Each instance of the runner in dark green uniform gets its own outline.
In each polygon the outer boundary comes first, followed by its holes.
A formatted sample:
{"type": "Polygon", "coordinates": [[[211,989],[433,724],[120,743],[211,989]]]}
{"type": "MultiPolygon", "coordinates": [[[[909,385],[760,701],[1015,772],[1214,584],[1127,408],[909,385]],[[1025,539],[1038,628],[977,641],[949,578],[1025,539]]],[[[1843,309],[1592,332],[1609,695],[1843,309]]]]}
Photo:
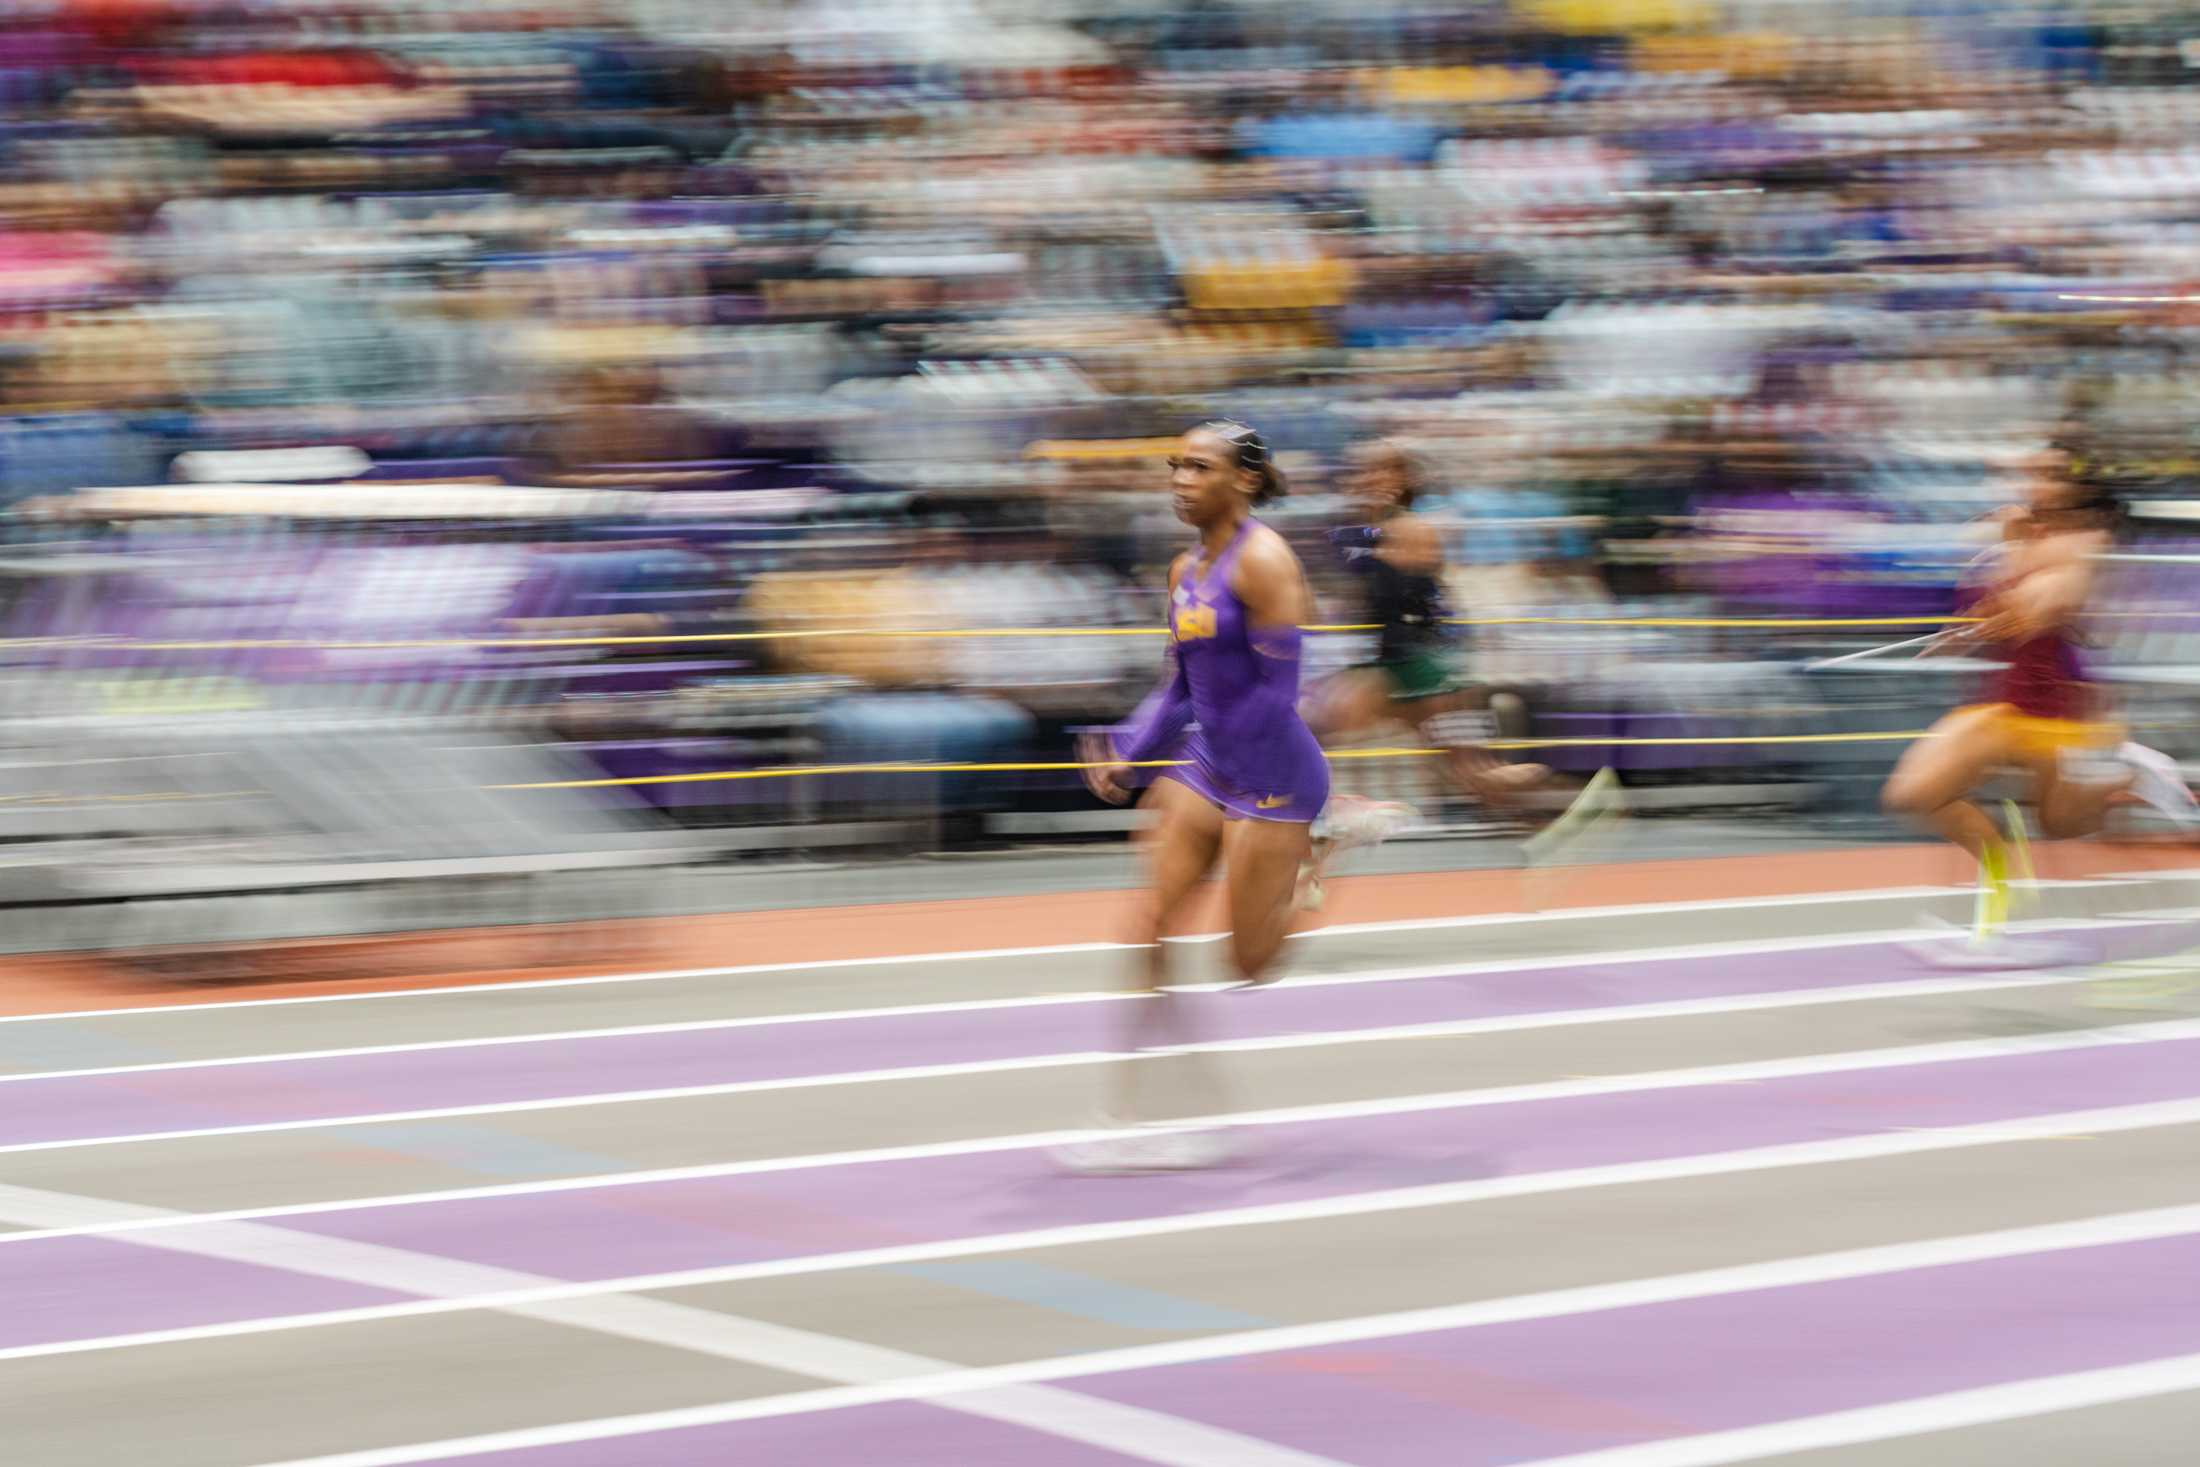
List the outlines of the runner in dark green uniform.
{"type": "MultiPolygon", "coordinates": [[[[1335,532],[1332,537],[1349,567],[1362,575],[1368,588],[1366,620],[1379,628],[1374,660],[1335,675],[1320,688],[1308,721],[1323,742],[1363,735],[1392,720],[1408,725],[1423,741],[1446,743],[1432,725],[1449,715],[1485,709],[1484,697],[1462,677],[1450,637],[1442,581],[1445,549],[1437,526],[1412,511],[1421,488],[1412,461],[1394,444],[1376,441],[1359,451],[1352,490],[1366,511],[1367,522],[1335,532]]],[[[1503,808],[1522,792],[1549,782],[1552,771],[1538,763],[1507,763],[1479,744],[1448,742],[1447,766],[1459,785],[1489,807],[1503,808]]],[[[1387,819],[1374,822],[1358,811],[1340,811],[1338,837],[1324,839],[1329,821],[1316,824],[1316,851],[1302,882],[1302,906],[1319,906],[1321,877],[1335,857],[1366,843],[1363,832],[1396,830],[1412,818],[1410,808],[1385,803],[1387,819]]],[[[1332,800],[1339,807],[1356,797],[1344,796],[1332,800]]]]}

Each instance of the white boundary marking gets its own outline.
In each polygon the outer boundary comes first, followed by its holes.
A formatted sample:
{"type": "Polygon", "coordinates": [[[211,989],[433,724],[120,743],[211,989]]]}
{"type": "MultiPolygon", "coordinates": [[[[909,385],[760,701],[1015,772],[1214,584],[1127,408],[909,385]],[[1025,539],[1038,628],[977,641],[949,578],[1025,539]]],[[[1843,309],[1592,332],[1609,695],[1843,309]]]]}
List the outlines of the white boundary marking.
{"type": "MultiPolygon", "coordinates": [[[[739,977],[758,974],[1018,958],[1135,950],[1135,943],[1089,942],[1054,945],[962,950],[580,976],[507,982],[458,982],[426,987],[207,1002],[148,1005],[0,1016],[0,1024],[99,1019],[133,1015],[432,997],[448,994],[481,994],[712,977],[739,977]]],[[[1630,915],[1721,911],[1947,897],[1961,888],[1914,886],[1768,898],[1740,898],[1569,909],[1548,913],[1507,913],[1323,926],[1292,935],[1295,940],[1372,933],[1599,920],[1630,915]]],[[[1219,934],[1195,934],[1170,941],[1212,942],[1219,934]]],[[[2083,886],[2103,884],[2098,878],[2040,885],[2083,886]]]]}
{"type": "Polygon", "coordinates": [[[2109,1405],[2200,1388],[2200,1353],[2127,1365],[2017,1381],[1727,1431],[1523,1463],[1517,1467],[1714,1467],[1816,1449],[1855,1445],[2109,1405]]]}
{"type": "MultiPolygon", "coordinates": [[[[0,1155],[352,1127],[954,1077],[1116,1062],[1125,1057],[1117,1051],[1092,1050],[675,1087],[534,1098],[453,1106],[0,1144],[0,1155]]],[[[2066,974],[1924,979],[1578,1009],[1332,1031],[1301,1031],[1204,1043],[1184,1048],[1204,1053],[1237,1053],[1482,1035],[1655,1019],[1709,1016],[1896,998],[2051,985],[2076,981],[2066,974]]],[[[2159,1037],[2200,1037],[2200,1020],[2194,1020],[2193,1035],[2168,1033],[2181,1027],[2177,1021],[2081,1030],[2086,1037],[2142,1030],[2159,1037]]],[[[1990,1046],[1993,1053],[2010,1052],[2017,1038],[1954,1042],[1990,1046]]],[[[1885,1052],[1926,1055],[1951,1048],[1940,1044],[1885,1052]]],[[[2049,1036],[2064,1043],[2095,1041],[2049,1036]]]]}
{"type": "MultiPolygon", "coordinates": [[[[913,1018],[933,1015],[1118,1002],[1145,996],[1135,989],[1123,988],[844,1009],[807,1010],[784,1013],[288,1051],[51,1070],[0,1072],[0,1084],[86,1078],[570,1041],[585,1041],[799,1024],[913,1018]]],[[[1297,975],[1279,980],[1274,987],[1295,989],[1477,977],[1583,967],[1674,962],[1769,953],[1816,951],[1928,941],[1947,937],[1939,927],[1912,927],[1851,934],[1736,940],[1574,954],[1297,975]]],[[[1233,981],[1171,985],[1177,992],[1222,992],[1238,987],[1233,981]]],[[[2074,918],[2041,930],[2070,931],[2125,924],[2074,918]]]]}
{"type": "MultiPolygon", "coordinates": [[[[623,1296],[555,1301],[515,1308],[513,1314],[577,1329],[762,1366],[770,1370],[858,1384],[896,1380],[957,1367],[939,1360],[851,1340],[663,1300],[623,1296]]],[[[1335,1461],[1164,1413],[1043,1386],[1008,1386],[944,1404],[946,1408],[1090,1444],[1167,1467],[1343,1467],[1335,1461]]],[[[152,1246],[437,1299],[491,1287],[522,1288],[547,1281],[542,1276],[406,1250],[246,1224],[228,1224],[151,1242],[152,1246]]],[[[66,1194],[0,1186],[0,1211],[49,1217],[142,1215],[147,1209],[66,1194]]]]}
{"type": "MultiPolygon", "coordinates": [[[[1417,1310],[1253,1330],[907,1378],[323,1456],[282,1462],[271,1467],[386,1467],[680,1429],[913,1400],[954,1408],[964,1397],[1019,1385],[1070,1380],[1282,1352],[1827,1283],[2014,1257],[2183,1236],[2200,1231],[2200,1207],[2184,1206],[1842,1251],[1417,1310]]],[[[1741,1459],[1734,1455],[1639,1455],[1702,1444],[1700,1437],[1548,1461],[1549,1467],[1702,1467],[1741,1459]]],[[[2161,1378],[2200,1381],[2200,1357],[2178,1357],[2194,1363],[2161,1378]]],[[[2028,1399],[2012,1382],[2003,1388],[2013,1405],[2028,1399]]],[[[1770,1440],[1780,1427],[1751,1429],[1770,1440]]],[[[1797,1450],[1783,1443],[1764,1450],[1797,1450]]]]}
{"type": "MultiPolygon", "coordinates": [[[[585,1281],[549,1281],[473,1294],[446,1293],[432,1299],[1,1348],[0,1362],[292,1331],[479,1310],[514,1310],[567,1301],[1070,1247],[1223,1229],[1294,1223],[1477,1203],[1497,1199],[1913,1155],[1977,1146],[2059,1139],[2075,1131],[2102,1134],[2200,1123],[2200,1098],[1921,1130],[1910,1130],[1404,1188],[1092,1224],[1068,1224],[1051,1228],[585,1281]]],[[[86,1202],[82,1209],[55,1208],[49,1199],[63,1195],[0,1185],[0,1218],[47,1222],[60,1232],[103,1223],[174,1224],[174,1232],[136,1232],[123,1240],[174,1251],[286,1266],[271,1256],[211,1252],[197,1237],[203,1232],[218,1240],[236,1228],[277,1237],[312,1237],[250,1223],[228,1223],[136,1205],[86,1202]]]]}

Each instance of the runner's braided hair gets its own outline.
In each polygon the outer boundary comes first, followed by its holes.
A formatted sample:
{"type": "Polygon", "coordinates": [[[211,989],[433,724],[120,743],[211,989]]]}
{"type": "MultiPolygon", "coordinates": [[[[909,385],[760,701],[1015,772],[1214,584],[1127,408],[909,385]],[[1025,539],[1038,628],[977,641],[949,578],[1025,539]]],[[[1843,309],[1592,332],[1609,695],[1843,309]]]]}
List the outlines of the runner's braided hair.
{"type": "Polygon", "coordinates": [[[1286,497],[1287,486],[1280,472],[1275,468],[1269,448],[1257,430],[1246,424],[1232,420],[1217,419],[1200,424],[1198,430],[1210,432],[1231,444],[1235,452],[1237,466],[1254,471],[1260,477],[1260,486],[1251,498],[1256,507],[1286,497]]]}

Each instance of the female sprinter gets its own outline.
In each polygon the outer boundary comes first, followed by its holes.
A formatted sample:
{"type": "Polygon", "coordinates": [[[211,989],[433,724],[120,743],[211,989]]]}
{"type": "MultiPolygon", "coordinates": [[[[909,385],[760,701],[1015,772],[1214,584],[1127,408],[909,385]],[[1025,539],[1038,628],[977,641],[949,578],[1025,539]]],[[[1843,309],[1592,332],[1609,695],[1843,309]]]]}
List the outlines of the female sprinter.
{"type": "MultiPolygon", "coordinates": [[[[1226,866],[1228,962],[1241,983],[1270,979],[1295,913],[1294,882],[1309,851],[1308,828],[1327,802],[1330,781],[1322,751],[1298,712],[1301,631],[1313,608],[1302,568],[1286,542],[1252,513],[1284,492],[1260,434],[1239,422],[1209,422],[1184,433],[1170,462],[1174,510],[1198,535],[1198,546],[1177,557],[1170,570],[1170,673],[1114,738],[1085,745],[1086,781],[1102,799],[1125,802],[1133,764],[1171,756],[1183,762],[1162,771],[1143,799],[1157,819],[1144,838],[1151,888],[1138,922],[1146,996],[1129,1005],[1128,1058],[1119,1067],[1112,1124],[1162,1120],[1140,1086],[1152,1078],[1141,1053],[1169,1046],[1213,1114],[1222,1095],[1199,1058],[1183,1049],[1192,1039],[1183,996],[1168,993],[1162,942],[1218,859],[1226,866]]],[[[1070,1160],[1092,1170],[1147,1170],[1205,1165],[1220,1155],[1211,1136],[1159,1127],[1079,1148],[1070,1160]]]]}
{"type": "Polygon", "coordinates": [[[2010,839],[1970,797],[1996,768],[2011,767],[2029,778],[2043,833],[2054,840],[2096,832],[2108,807],[2129,791],[2164,809],[2190,808],[2191,796],[2160,755],[2121,740],[2098,687],[2086,676],[2076,625],[2093,591],[2097,558],[2108,546],[2122,511],[2112,493],[2073,482],[2065,462],[2043,462],[2027,487],[2023,507],[2007,521],[2000,558],[1972,611],[1978,620],[1941,638],[1938,647],[1991,645],[2005,657],[1984,702],[1955,709],[1903,755],[1883,792],[1884,808],[1918,820],[1974,857],[1981,871],[1973,941],[1988,943],[1999,934],[2009,910],[2010,839]]]}
{"type": "MultiPolygon", "coordinates": [[[[1378,441],[1361,448],[1352,487],[1367,520],[1332,535],[1350,568],[1362,574],[1367,588],[1366,619],[1379,627],[1375,662],[1346,670],[1325,682],[1313,703],[1312,725],[1323,742],[1366,734],[1391,719],[1407,723],[1425,743],[1447,747],[1447,767],[1457,785],[1492,809],[1504,809],[1521,793],[1551,783],[1553,771],[1536,763],[1509,764],[1473,744],[1443,743],[1442,721],[1452,714],[1488,707],[1488,697],[1461,682],[1445,629],[1443,537],[1438,527],[1412,511],[1423,486],[1412,460],[1394,444],[1378,441]]],[[[1316,830],[1315,857],[1302,878],[1299,901],[1308,910],[1322,905],[1322,879],[1337,856],[1385,838],[1413,815],[1411,808],[1382,801],[1359,809],[1342,797],[1316,830]]]]}

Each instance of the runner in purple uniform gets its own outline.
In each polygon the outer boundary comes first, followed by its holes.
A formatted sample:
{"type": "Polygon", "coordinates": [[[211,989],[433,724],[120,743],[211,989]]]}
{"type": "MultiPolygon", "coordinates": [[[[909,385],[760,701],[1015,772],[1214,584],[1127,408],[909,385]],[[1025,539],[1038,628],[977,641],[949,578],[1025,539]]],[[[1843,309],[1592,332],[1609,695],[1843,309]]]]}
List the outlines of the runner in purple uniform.
{"type": "MultiPolygon", "coordinates": [[[[1200,544],[1176,559],[1170,571],[1170,674],[1112,739],[1090,741],[1084,748],[1088,784],[1104,799],[1125,802],[1135,763],[1174,758],[1184,762],[1160,772],[1142,801],[1158,817],[1145,838],[1151,890],[1138,919],[1147,1000],[1129,1005],[1128,1060],[1120,1067],[1110,1124],[1153,1123],[1156,1109],[1144,1093],[1158,1048],[1170,1050],[1186,1071],[1188,1113],[1219,1113],[1222,1093],[1200,1059],[1184,1050],[1192,1040],[1182,998],[1169,993],[1162,944],[1219,858],[1226,868],[1229,968],[1245,984],[1269,980],[1294,917],[1296,873],[1310,851],[1308,828],[1328,800],[1329,774],[1321,749],[1298,712],[1301,630],[1314,607],[1299,561],[1282,537],[1253,517],[1254,508],[1281,496],[1284,489],[1260,434],[1241,423],[1211,422],[1185,432],[1170,463],[1176,515],[1198,532],[1200,544]]],[[[1072,1160],[1100,1171],[1201,1165],[1218,1156],[1212,1139],[1191,1130],[1152,1127],[1082,1149],[1072,1160]]]]}

